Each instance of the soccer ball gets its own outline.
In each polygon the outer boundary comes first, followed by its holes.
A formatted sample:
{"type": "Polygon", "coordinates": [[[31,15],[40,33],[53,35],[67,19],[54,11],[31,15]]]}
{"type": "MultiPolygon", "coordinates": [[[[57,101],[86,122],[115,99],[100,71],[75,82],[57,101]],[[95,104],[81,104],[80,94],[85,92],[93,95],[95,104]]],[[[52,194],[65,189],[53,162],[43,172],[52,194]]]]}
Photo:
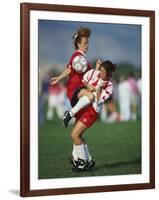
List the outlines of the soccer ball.
{"type": "Polygon", "coordinates": [[[73,59],[72,64],[73,69],[74,69],[79,73],[84,73],[87,69],[87,62],[84,56],[80,55],[78,56],[77,56],[73,59]]]}

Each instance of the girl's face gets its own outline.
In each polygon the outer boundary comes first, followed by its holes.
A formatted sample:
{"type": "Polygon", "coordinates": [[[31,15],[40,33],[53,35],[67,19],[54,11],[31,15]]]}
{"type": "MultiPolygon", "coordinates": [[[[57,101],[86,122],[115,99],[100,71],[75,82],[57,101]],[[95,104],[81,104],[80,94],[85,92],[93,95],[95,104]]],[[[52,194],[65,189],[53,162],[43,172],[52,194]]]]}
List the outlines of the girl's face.
{"type": "Polygon", "coordinates": [[[107,81],[108,76],[107,72],[104,68],[104,67],[101,66],[100,69],[100,78],[105,81],[106,79],[107,81]]]}
{"type": "Polygon", "coordinates": [[[89,43],[89,41],[87,37],[83,37],[82,36],[81,41],[82,42],[78,43],[78,50],[80,50],[84,53],[86,53],[88,49],[89,43]]]}

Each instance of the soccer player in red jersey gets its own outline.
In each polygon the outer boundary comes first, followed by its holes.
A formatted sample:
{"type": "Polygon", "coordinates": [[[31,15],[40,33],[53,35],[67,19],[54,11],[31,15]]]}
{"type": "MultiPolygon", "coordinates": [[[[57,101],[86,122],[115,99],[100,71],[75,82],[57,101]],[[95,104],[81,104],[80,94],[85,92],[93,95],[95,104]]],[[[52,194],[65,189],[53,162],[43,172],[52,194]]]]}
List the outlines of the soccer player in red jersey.
{"type": "MultiPolygon", "coordinates": [[[[90,29],[86,28],[80,28],[77,32],[73,37],[74,41],[75,51],[71,57],[67,66],[64,70],[59,76],[55,77],[54,77],[50,80],[50,84],[53,85],[57,84],[58,82],[64,78],[69,76],[69,79],[67,83],[67,95],[71,103],[72,107],[77,103],[78,99],[83,98],[81,101],[81,108],[85,106],[90,104],[94,99],[94,95],[84,88],[82,88],[84,85],[82,81],[84,73],[91,69],[92,67],[90,63],[87,60],[85,55],[88,50],[89,42],[89,38],[91,34],[91,33],[90,29]],[[81,72],[82,71],[79,72],[73,65],[74,61],[79,57],[82,58],[86,63],[85,70],[81,72]]],[[[99,59],[96,63],[96,67],[99,67],[101,63],[101,62],[99,59]]],[[[64,125],[67,126],[68,124],[64,125]]]]}

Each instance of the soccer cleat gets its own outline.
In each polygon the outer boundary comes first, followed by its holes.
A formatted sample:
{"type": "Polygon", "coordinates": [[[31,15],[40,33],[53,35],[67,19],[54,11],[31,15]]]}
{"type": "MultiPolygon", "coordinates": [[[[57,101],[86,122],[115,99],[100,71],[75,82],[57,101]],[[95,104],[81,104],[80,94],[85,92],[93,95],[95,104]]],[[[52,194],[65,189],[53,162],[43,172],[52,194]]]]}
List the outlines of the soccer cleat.
{"type": "Polygon", "coordinates": [[[70,159],[70,163],[74,166],[72,167],[77,167],[79,165],[79,161],[74,159],[74,157],[71,157],[70,159]]]}
{"type": "Polygon", "coordinates": [[[78,164],[72,168],[72,171],[78,171],[76,172],[80,171],[84,171],[86,166],[87,166],[88,162],[79,158],[78,157],[78,162],[77,160],[78,164]]]}
{"type": "Polygon", "coordinates": [[[92,160],[86,163],[88,164],[85,166],[85,170],[91,170],[95,165],[95,161],[92,160]]]}
{"type": "Polygon", "coordinates": [[[67,127],[69,123],[69,122],[71,119],[72,118],[69,112],[70,111],[66,111],[64,114],[63,121],[65,127],[67,127]]]}
{"type": "Polygon", "coordinates": [[[91,160],[92,161],[85,161],[81,159],[78,159],[78,161],[76,161],[76,165],[72,165],[74,166],[72,169],[72,171],[80,172],[83,171],[88,171],[92,169],[95,165],[95,161],[91,160]]]}

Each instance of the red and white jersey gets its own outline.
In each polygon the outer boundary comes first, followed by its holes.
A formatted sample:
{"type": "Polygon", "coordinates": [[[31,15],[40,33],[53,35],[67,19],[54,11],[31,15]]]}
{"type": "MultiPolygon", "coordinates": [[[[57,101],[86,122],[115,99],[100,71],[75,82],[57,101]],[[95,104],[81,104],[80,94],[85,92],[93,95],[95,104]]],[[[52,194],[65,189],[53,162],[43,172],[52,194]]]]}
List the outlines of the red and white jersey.
{"type": "Polygon", "coordinates": [[[87,60],[84,53],[82,51],[78,50],[76,50],[71,57],[69,62],[67,66],[67,67],[71,69],[71,73],[70,73],[68,82],[67,83],[67,95],[70,100],[71,100],[74,92],[78,87],[82,87],[83,85],[82,81],[84,73],[85,73],[92,68],[91,64],[87,61],[87,67],[88,65],[86,72],[82,73],[78,73],[77,71],[73,69],[72,64],[73,61],[75,57],[80,55],[85,56],[83,57],[87,60]]]}
{"type": "MultiPolygon", "coordinates": [[[[102,90],[101,95],[97,103],[97,98],[92,104],[96,112],[100,113],[104,102],[109,98],[112,93],[113,89],[113,85],[111,81],[109,79],[109,82],[108,80],[102,90]]],[[[90,70],[84,74],[82,82],[93,86],[97,86],[98,84],[98,82],[100,78],[100,71],[93,69],[90,70]]]]}

